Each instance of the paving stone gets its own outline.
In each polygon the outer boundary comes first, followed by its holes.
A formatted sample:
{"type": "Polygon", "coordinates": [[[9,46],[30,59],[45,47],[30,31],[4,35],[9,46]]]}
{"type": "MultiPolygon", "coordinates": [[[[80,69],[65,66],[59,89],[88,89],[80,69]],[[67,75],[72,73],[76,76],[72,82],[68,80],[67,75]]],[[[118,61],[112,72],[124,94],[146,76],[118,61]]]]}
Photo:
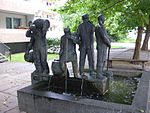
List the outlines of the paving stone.
{"type": "Polygon", "coordinates": [[[0,86],[0,91],[3,91],[14,87],[22,85],[26,83],[26,81],[24,81],[14,78],[9,77],[5,79],[2,79],[0,83],[1,88],[0,86]]]}
{"type": "Polygon", "coordinates": [[[10,75],[6,73],[7,74],[0,74],[0,80],[4,79],[10,76],[10,75]]]}
{"type": "Polygon", "coordinates": [[[19,109],[19,107],[16,107],[10,110],[5,112],[6,113],[27,113],[25,112],[21,112],[19,109]]]}
{"type": "Polygon", "coordinates": [[[10,77],[16,79],[23,81],[30,82],[31,82],[31,72],[23,72],[25,73],[16,74],[10,77]]]}
{"type": "Polygon", "coordinates": [[[16,107],[17,105],[18,107],[17,99],[17,98],[18,97],[14,96],[0,92],[0,113],[3,113],[11,109],[16,107]]]}
{"type": "Polygon", "coordinates": [[[31,85],[31,82],[27,82],[27,83],[21,85],[8,89],[2,92],[7,93],[11,95],[16,96],[17,96],[17,90],[19,90],[20,89],[28,86],[31,85]]]}

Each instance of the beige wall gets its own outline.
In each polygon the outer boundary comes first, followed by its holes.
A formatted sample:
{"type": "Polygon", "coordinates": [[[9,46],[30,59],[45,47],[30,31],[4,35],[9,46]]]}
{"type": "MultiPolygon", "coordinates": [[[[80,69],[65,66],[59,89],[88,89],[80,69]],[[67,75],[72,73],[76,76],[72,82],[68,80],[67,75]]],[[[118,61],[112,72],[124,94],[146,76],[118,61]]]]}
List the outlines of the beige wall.
{"type": "MultiPolygon", "coordinates": [[[[29,38],[26,38],[25,35],[26,30],[16,29],[6,29],[6,17],[17,18],[21,18],[22,26],[26,26],[28,22],[33,20],[34,16],[34,14],[38,13],[38,10],[36,9],[43,10],[41,11],[45,12],[45,9],[48,14],[49,15],[53,15],[53,12],[49,12],[48,7],[47,7],[45,2],[40,2],[43,0],[31,0],[27,1],[21,0],[0,0],[0,36],[0,41],[5,42],[3,43],[18,42],[25,42],[29,41],[29,38]]],[[[52,27],[56,29],[53,29],[47,33],[47,37],[55,37],[53,38],[59,37],[63,34],[62,22],[60,22],[59,17],[55,17],[56,14],[54,12],[54,17],[49,17],[50,22],[52,27]]],[[[46,15],[47,17],[47,14],[46,15]]]]}
{"type": "Polygon", "coordinates": [[[35,14],[36,10],[35,5],[34,3],[21,0],[0,0],[0,10],[3,11],[9,11],[17,13],[31,14],[35,14]]]}
{"type": "Polygon", "coordinates": [[[1,37],[0,35],[0,41],[4,43],[20,42],[27,42],[31,39],[29,38],[28,38],[25,36],[25,32],[26,34],[27,29],[0,29],[0,33],[1,37]]]}

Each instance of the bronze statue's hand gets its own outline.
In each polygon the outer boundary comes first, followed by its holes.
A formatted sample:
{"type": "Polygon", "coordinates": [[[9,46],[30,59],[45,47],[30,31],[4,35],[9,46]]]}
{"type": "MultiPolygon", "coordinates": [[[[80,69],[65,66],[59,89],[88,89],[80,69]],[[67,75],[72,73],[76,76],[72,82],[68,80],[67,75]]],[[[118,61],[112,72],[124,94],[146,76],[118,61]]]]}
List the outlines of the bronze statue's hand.
{"type": "Polygon", "coordinates": [[[60,50],[59,55],[62,55],[62,51],[61,52],[60,50]]]}
{"type": "Polygon", "coordinates": [[[29,54],[29,51],[27,50],[26,49],[25,54],[29,54]]]}
{"type": "Polygon", "coordinates": [[[71,39],[71,35],[66,35],[67,40],[68,39],[71,39]]]}
{"type": "Polygon", "coordinates": [[[68,39],[74,40],[74,38],[71,34],[69,37],[68,35],[68,39]]]}

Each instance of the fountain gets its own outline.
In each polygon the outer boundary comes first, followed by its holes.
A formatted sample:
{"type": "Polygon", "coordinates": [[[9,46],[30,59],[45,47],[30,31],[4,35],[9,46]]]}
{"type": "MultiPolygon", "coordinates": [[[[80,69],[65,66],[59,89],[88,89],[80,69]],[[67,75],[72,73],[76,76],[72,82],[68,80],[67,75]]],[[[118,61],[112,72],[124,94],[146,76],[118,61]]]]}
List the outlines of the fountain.
{"type": "MultiPolygon", "coordinates": [[[[68,83],[67,92],[65,92],[65,77],[59,77],[55,76],[51,77],[51,81],[50,82],[46,81],[43,81],[24,88],[19,90],[18,91],[18,104],[21,111],[25,111],[29,113],[64,113],[62,112],[69,113],[86,113],[84,112],[93,113],[100,113],[98,112],[107,113],[142,113],[141,111],[148,113],[147,110],[148,106],[149,94],[148,96],[149,88],[149,78],[150,80],[149,72],[145,72],[142,74],[140,79],[140,75],[135,77],[130,77],[131,75],[133,76],[134,73],[130,72],[130,76],[126,77],[116,77],[114,74],[114,80],[110,81],[110,87],[108,92],[104,95],[100,95],[96,88],[92,86],[89,82],[89,81],[84,80],[84,83],[83,88],[81,88],[82,84],[82,79],[80,79],[68,78],[68,83]]],[[[128,72],[123,72],[127,75],[128,72]]]]}
{"type": "MultiPolygon", "coordinates": [[[[80,44],[80,52],[86,53],[86,50],[82,49],[82,42],[76,37],[81,37],[80,31],[85,32],[79,24],[78,31],[75,35],[70,32],[69,28],[64,28],[65,35],[61,37],[61,42],[60,59],[52,61],[52,69],[53,75],[49,75],[49,69],[46,61],[41,59],[40,57],[35,58],[37,55],[36,51],[40,51],[42,55],[42,58],[46,57],[44,50],[46,49],[46,46],[37,49],[38,44],[42,44],[45,45],[45,41],[38,40],[38,38],[45,40],[46,31],[49,27],[49,22],[46,20],[40,19],[34,21],[31,27],[27,32],[27,36],[31,37],[29,45],[25,55],[25,60],[29,62],[34,62],[36,69],[31,75],[32,85],[24,88],[17,91],[18,97],[18,105],[20,110],[29,113],[86,113],[84,112],[91,113],[139,113],[142,111],[147,112],[148,105],[147,104],[149,97],[148,93],[149,89],[149,78],[150,80],[149,72],[144,72],[143,74],[136,72],[118,72],[118,70],[104,70],[104,65],[105,61],[102,57],[100,53],[98,53],[99,58],[97,58],[97,63],[101,62],[97,66],[97,70],[95,71],[92,66],[92,56],[89,62],[89,71],[84,71],[82,65],[85,62],[82,62],[82,55],[80,55],[80,63],[79,69],[80,75],[78,75],[77,68],[77,61],[76,52],[72,49],[76,50],[75,44],[80,44]],[[72,62],[73,71],[74,77],[70,76],[66,64],[68,62],[72,62]],[[126,75],[126,77],[117,77],[118,73],[126,75]],[[33,52],[30,52],[31,48],[33,48],[33,52]],[[112,73],[113,74],[113,80],[112,77],[112,73]],[[73,54],[69,53],[73,52],[73,54]]],[[[96,28],[96,35],[97,41],[100,41],[99,33],[98,29],[100,29],[98,25],[96,28]]],[[[87,23],[88,16],[85,15],[81,18],[87,23]]],[[[102,51],[98,49],[101,47],[97,47],[98,51],[104,53],[105,57],[107,49],[102,51]]],[[[104,17],[100,16],[98,19],[103,22],[104,17]]],[[[107,36],[105,30],[103,35],[107,36]]],[[[91,23],[88,29],[92,28],[91,23]]],[[[92,54],[93,49],[92,47],[91,52],[92,54]]],[[[108,43],[107,46],[111,46],[108,43]]]]}

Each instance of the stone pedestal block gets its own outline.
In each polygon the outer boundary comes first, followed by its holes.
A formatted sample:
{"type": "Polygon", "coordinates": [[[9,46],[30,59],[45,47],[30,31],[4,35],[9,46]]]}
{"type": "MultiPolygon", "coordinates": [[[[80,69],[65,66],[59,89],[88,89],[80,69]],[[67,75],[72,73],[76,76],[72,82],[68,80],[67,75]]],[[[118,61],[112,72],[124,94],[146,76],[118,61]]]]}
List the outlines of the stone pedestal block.
{"type": "Polygon", "coordinates": [[[49,80],[51,76],[47,74],[38,74],[32,73],[31,76],[31,83],[34,84],[38,83],[42,81],[48,81],[49,80]]]}

